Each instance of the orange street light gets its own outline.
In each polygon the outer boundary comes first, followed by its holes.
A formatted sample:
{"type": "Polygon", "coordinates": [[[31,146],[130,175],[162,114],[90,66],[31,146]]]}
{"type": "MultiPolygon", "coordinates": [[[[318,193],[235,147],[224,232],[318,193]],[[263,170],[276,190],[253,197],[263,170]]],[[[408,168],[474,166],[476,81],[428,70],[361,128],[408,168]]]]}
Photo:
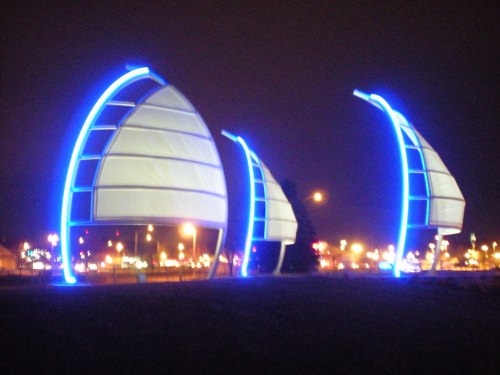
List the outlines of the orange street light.
{"type": "Polygon", "coordinates": [[[195,225],[191,223],[186,223],[182,225],[181,230],[182,228],[182,233],[186,236],[192,236],[193,242],[192,253],[193,261],[196,265],[196,239],[197,229],[195,225]]]}

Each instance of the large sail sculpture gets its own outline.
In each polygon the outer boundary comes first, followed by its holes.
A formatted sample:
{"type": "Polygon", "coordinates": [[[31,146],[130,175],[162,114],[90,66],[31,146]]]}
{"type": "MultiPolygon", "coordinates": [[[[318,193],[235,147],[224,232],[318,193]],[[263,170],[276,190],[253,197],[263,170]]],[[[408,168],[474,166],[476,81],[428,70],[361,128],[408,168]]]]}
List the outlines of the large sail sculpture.
{"type": "Polygon", "coordinates": [[[295,243],[297,228],[297,221],[290,203],[269,170],[259,158],[247,145],[243,138],[232,134],[226,131],[222,131],[222,134],[233,141],[240,144],[246,156],[250,185],[250,196],[249,215],[247,231],[245,242],[244,255],[241,270],[241,275],[245,277],[248,275],[248,266],[252,241],[273,241],[280,242],[281,246],[278,261],[274,270],[275,275],[280,273],[285,254],[286,245],[295,243]]]}
{"type": "Polygon", "coordinates": [[[384,112],[389,118],[394,127],[397,137],[401,157],[402,179],[402,210],[400,228],[394,266],[394,273],[395,277],[400,277],[400,267],[404,251],[407,228],[416,228],[437,229],[437,245],[432,268],[434,272],[438,260],[442,236],[461,233],[465,206],[465,200],[455,180],[437,153],[406,118],[402,114],[395,110],[380,96],[373,94],[368,94],[358,90],[354,90],[354,95],[368,102],[384,112]]]}
{"type": "Polygon", "coordinates": [[[216,252],[221,247],[223,236],[227,227],[227,196],[224,174],[215,144],[205,123],[191,103],[173,86],[147,68],[143,67],[129,71],[114,82],[100,97],[85,120],[73,150],[64,189],[61,220],[61,241],[65,280],[70,284],[76,281],[71,269],[70,230],[71,226],[90,225],[111,225],[115,224],[136,225],[156,224],[163,225],[177,225],[188,221],[199,226],[218,230],[219,234],[216,252]]]}

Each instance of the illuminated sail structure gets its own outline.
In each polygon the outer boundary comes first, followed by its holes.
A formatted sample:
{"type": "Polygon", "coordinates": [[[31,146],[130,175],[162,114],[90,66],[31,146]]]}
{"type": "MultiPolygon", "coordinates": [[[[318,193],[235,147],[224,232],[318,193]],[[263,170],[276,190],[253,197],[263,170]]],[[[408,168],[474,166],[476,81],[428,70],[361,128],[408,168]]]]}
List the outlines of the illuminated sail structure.
{"type": "Polygon", "coordinates": [[[227,196],[224,174],[216,147],[209,131],[202,118],[190,102],[174,87],[146,67],[129,70],[108,87],[93,106],[83,125],[73,150],[64,187],[61,220],[61,245],[65,280],[69,283],[77,282],[71,268],[70,231],[71,226],[92,225],[177,225],[188,221],[203,228],[218,229],[217,253],[221,247],[227,224],[227,196]]]}
{"type": "Polygon", "coordinates": [[[379,95],[365,93],[354,89],[354,95],[368,102],[384,112],[388,117],[393,125],[396,133],[401,157],[402,179],[402,208],[400,228],[394,266],[394,275],[399,278],[401,262],[404,254],[407,228],[416,228],[437,229],[437,244],[432,271],[436,270],[441,244],[442,236],[461,233],[465,206],[465,200],[454,178],[450,173],[437,153],[415,128],[402,114],[395,110],[379,95]]]}
{"type": "Polygon", "coordinates": [[[275,274],[279,274],[283,263],[286,245],[295,243],[297,228],[297,222],[291,205],[282,190],[280,185],[276,181],[269,170],[253,151],[249,148],[243,138],[240,137],[223,130],[222,134],[233,141],[240,144],[245,154],[249,176],[250,186],[250,196],[249,215],[247,231],[245,242],[244,255],[241,270],[241,275],[245,277],[248,275],[248,266],[251,246],[253,241],[276,241],[281,243],[279,258],[274,271],[275,274]]]}

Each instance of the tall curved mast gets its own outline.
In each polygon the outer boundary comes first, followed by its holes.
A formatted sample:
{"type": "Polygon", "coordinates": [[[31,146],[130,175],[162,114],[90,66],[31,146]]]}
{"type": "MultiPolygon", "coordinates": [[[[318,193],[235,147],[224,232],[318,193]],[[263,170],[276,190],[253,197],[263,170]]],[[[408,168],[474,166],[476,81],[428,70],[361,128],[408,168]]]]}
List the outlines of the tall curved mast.
{"type": "Polygon", "coordinates": [[[290,203],[267,167],[253,151],[249,148],[244,139],[240,137],[223,130],[222,134],[233,141],[240,144],[246,156],[250,185],[250,206],[248,224],[241,272],[242,276],[247,276],[251,245],[253,241],[276,241],[281,243],[279,258],[274,271],[275,275],[280,273],[285,254],[285,249],[286,245],[295,243],[297,228],[297,222],[290,203]]]}

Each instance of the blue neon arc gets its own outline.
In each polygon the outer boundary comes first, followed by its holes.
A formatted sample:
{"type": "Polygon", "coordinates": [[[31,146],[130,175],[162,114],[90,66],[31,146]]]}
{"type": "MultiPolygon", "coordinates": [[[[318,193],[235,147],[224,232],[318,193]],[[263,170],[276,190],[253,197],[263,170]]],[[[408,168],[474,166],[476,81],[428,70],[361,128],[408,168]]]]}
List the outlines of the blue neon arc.
{"type": "Polygon", "coordinates": [[[358,90],[354,90],[354,95],[372,104],[386,113],[390,120],[395,131],[400,153],[400,160],[402,180],[402,190],[401,217],[399,231],[393,270],[394,277],[400,277],[400,272],[401,264],[404,252],[407,234],[409,213],[409,173],[407,152],[401,127],[398,120],[398,115],[406,126],[410,127],[406,119],[399,113],[391,108],[387,101],[379,95],[373,94],[367,94],[358,90]]]}
{"type": "Polygon", "coordinates": [[[244,254],[241,271],[242,276],[244,277],[248,276],[248,266],[251,247],[252,242],[255,211],[254,207],[255,195],[255,189],[254,187],[255,183],[254,170],[253,172],[251,153],[246,143],[239,135],[236,139],[242,146],[245,153],[246,158],[249,172],[250,190],[250,204],[249,211],[248,226],[246,238],[245,243],[244,254]]]}
{"type": "Polygon", "coordinates": [[[125,74],[112,83],[99,98],[90,111],[83,125],[76,142],[73,150],[69,165],[64,187],[61,217],[61,248],[65,281],[70,284],[74,284],[76,280],[71,269],[71,258],[69,248],[69,219],[71,190],[74,183],[77,163],[78,159],[81,155],[84,143],[91,127],[104,108],[107,102],[121,89],[131,83],[144,78],[151,78],[165,85],[165,81],[152,72],[146,67],[142,67],[133,70],[125,74]]]}
{"type": "Polygon", "coordinates": [[[398,144],[400,152],[402,173],[402,207],[400,227],[397,246],[396,249],[396,258],[394,264],[394,277],[400,277],[400,267],[404,252],[407,233],[409,209],[409,188],[408,165],[408,161],[402,131],[397,121],[396,114],[387,102],[381,97],[378,95],[372,94],[368,97],[373,101],[380,105],[383,110],[389,117],[396,133],[398,144]]]}
{"type": "Polygon", "coordinates": [[[248,276],[248,266],[253,235],[255,216],[255,178],[252,161],[252,153],[243,138],[235,135],[223,129],[221,134],[235,142],[240,143],[244,151],[245,157],[246,158],[249,176],[249,185],[250,189],[249,210],[247,231],[245,239],[244,253],[241,270],[241,274],[244,278],[248,276]]]}

